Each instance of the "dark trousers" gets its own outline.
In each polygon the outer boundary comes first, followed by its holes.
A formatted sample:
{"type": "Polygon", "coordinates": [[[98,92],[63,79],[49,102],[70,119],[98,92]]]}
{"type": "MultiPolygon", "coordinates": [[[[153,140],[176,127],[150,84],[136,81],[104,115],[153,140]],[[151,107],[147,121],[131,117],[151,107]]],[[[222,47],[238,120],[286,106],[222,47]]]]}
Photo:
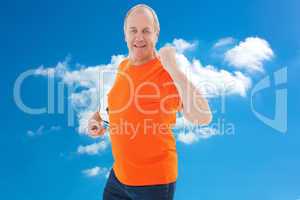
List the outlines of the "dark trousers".
{"type": "Polygon", "coordinates": [[[112,168],[110,174],[105,186],[103,194],[103,200],[173,200],[175,191],[176,182],[167,184],[156,185],[144,186],[130,186],[122,184],[116,177],[114,172],[112,168]]]}

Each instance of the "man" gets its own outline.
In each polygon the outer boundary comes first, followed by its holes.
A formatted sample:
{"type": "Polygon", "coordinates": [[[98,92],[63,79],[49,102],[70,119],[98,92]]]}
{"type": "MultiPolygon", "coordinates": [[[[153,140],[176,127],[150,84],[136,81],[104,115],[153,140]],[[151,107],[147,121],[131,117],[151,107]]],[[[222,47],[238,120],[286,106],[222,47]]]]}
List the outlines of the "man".
{"type": "MultiPolygon", "coordinates": [[[[124,21],[124,33],[129,52],[128,58],[124,59],[119,66],[114,85],[107,96],[110,128],[109,129],[112,146],[112,152],[115,161],[112,168],[104,190],[103,199],[108,200],[126,199],[137,200],[173,200],[177,175],[177,163],[176,142],[171,129],[176,121],[176,112],[182,111],[185,118],[195,124],[209,124],[211,120],[211,113],[207,102],[179,68],[175,58],[175,49],[171,47],[164,47],[157,53],[155,49],[160,30],[159,21],[153,9],[141,3],[129,10],[124,21]]],[[[96,136],[101,135],[105,132],[104,123],[97,111],[90,120],[88,125],[90,136],[96,136]]]]}

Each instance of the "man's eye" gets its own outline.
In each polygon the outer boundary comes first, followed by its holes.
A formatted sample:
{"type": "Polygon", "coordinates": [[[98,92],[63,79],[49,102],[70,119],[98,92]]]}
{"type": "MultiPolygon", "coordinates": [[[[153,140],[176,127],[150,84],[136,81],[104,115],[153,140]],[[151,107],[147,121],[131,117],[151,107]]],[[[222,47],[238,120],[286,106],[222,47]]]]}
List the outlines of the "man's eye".
{"type": "Polygon", "coordinates": [[[129,32],[134,33],[138,32],[136,31],[138,30],[132,30],[129,32]]]}

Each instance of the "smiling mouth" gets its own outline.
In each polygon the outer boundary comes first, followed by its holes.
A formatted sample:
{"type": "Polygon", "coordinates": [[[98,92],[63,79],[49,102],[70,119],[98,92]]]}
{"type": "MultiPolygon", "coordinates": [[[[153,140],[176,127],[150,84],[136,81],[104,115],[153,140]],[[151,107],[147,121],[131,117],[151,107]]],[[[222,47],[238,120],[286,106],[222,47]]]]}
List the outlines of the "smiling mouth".
{"type": "Polygon", "coordinates": [[[147,46],[145,45],[140,45],[142,46],[134,45],[135,48],[143,48],[147,46]]]}

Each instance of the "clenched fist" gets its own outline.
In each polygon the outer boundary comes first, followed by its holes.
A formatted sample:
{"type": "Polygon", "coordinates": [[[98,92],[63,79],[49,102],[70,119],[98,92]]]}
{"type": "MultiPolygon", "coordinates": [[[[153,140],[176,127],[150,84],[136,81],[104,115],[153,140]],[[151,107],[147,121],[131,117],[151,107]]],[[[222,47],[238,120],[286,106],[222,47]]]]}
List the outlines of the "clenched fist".
{"type": "Polygon", "coordinates": [[[91,118],[89,119],[88,124],[88,129],[89,135],[93,137],[97,137],[104,134],[106,130],[104,127],[104,123],[98,112],[95,112],[91,118]]]}

